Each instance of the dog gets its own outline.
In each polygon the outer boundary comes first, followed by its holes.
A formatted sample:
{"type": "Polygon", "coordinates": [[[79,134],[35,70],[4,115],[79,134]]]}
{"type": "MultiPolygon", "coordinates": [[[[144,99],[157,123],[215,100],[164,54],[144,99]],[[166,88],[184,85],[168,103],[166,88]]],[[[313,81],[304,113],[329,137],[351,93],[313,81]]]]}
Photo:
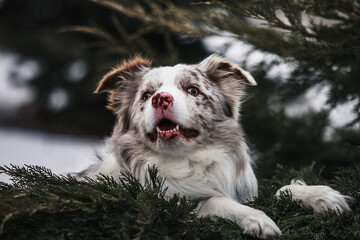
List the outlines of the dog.
{"type": "MultiPolygon", "coordinates": [[[[255,86],[256,82],[249,72],[217,55],[212,55],[199,63],[192,65],[179,64],[174,66],[152,68],[150,60],[140,57],[136,57],[116,67],[102,78],[95,93],[109,92],[109,107],[118,118],[112,134],[107,141],[109,154],[102,161],[90,167],[81,174],[95,179],[99,173],[119,178],[123,172],[128,172],[144,184],[149,167],[156,166],[159,175],[165,179],[166,194],[169,198],[175,194],[200,201],[197,211],[197,217],[225,218],[238,224],[245,233],[261,238],[270,238],[280,236],[281,232],[277,225],[263,212],[245,205],[256,197],[258,192],[257,180],[253,170],[253,164],[239,119],[239,112],[245,93],[246,85],[255,86]]],[[[280,196],[282,191],[290,191],[293,199],[305,208],[312,208],[315,212],[322,213],[332,210],[342,213],[350,210],[347,197],[326,186],[307,186],[303,181],[294,180],[291,184],[283,187],[275,195],[280,196]]]]}

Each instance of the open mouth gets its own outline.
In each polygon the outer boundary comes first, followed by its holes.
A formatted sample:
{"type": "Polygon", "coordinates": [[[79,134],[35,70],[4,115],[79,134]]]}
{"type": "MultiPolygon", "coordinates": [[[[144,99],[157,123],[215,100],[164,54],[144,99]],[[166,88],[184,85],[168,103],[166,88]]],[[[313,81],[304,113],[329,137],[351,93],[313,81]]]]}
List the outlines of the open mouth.
{"type": "Polygon", "coordinates": [[[159,139],[166,140],[172,140],[178,138],[176,137],[192,138],[196,137],[199,135],[199,131],[195,129],[188,129],[184,128],[175,122],[167,118],[162,118],[158,123],[155,128],[153,133],[148,133],[148,137],[149,137],[151,141],[155,142],[159,139]]]}

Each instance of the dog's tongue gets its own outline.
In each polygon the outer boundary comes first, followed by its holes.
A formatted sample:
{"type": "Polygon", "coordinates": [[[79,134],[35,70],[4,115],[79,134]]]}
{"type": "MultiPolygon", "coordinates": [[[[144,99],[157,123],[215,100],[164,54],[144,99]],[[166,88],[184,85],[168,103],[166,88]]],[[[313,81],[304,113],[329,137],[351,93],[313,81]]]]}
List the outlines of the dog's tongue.
{"type": "Polygon", "coordinates": [[[172,139],[178,136],[180,133],[179,129],[176,129],[177,125],[177,124],[172,121],[168,119],[164,119],[160,121],[157,127],[158,134],[158,138],[164,139],[165,140],[172,139]]]}
{"type": "Polygon", "coordinates": [[[174,131],[176,132],[159,132],[158,134],[158,138],[164,139],[166,140],[170,140],[175,138],[181,133],[178,131],[174,131]]]}
{"type": "Polygon", "coordinates": [[[163,118],[165,119],[160,120],[157,126],[156,127],[157,135],[153,136],[149,136],[150,140],[154,142],[155,140],[156,142],[156,138],[164,140],[171,140],[176,138],[177,137],[193,138],[198,136],[200,132],[194,129],[186,129],[182,128],[176,123],[169,119],[163,118]]]}

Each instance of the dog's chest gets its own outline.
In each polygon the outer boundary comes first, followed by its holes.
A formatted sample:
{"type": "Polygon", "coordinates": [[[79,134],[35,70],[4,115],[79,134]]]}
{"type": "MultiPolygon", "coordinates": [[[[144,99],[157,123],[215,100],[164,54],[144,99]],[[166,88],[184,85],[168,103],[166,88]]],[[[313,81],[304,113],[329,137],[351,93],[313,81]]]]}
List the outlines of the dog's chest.
{"type": "Polygon", "coordinates": [[[177,156],[160,156],[151,158],[148,164],[157,166],[160,176],[165,177],[165,184],[168,188],[168,196],[178,194],[192,198],[206,197],[220,192],[223,193],[229,191],[228,187],[234,185],[235,175],[233,163],[229,158],[228,154],[221,150],[203,150],[177,156]]]}

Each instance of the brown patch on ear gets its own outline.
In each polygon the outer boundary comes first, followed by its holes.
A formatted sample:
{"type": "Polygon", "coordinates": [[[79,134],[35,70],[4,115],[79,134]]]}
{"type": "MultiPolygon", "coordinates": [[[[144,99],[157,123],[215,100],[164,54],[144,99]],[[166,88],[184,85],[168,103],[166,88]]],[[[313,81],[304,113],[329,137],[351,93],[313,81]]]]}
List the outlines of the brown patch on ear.
{"type": "Polygon", "coordinates": [[[120,102],[118,101],[116,101],[116,95],[113,91],[108,97],[108,99],[107,99],[109,103],[108,104],[107,106],[106,104],[106,108],[108,108],[110,110],[114,111],[120,107],[120,102]]]}
{"type": "Polygon", "coordinates": [[[125,61],[120,65],[116,67],[111,71],[103,77],[94,93],[111,92],[117,88],[124,84],[124,81],[132,77],[137,73],[135,72],[139,72],[145,68],[150,68],[151,66],[151,62],[149,59],[145,59],[139,56],[137,56],[129,61],[125,61]]]}

